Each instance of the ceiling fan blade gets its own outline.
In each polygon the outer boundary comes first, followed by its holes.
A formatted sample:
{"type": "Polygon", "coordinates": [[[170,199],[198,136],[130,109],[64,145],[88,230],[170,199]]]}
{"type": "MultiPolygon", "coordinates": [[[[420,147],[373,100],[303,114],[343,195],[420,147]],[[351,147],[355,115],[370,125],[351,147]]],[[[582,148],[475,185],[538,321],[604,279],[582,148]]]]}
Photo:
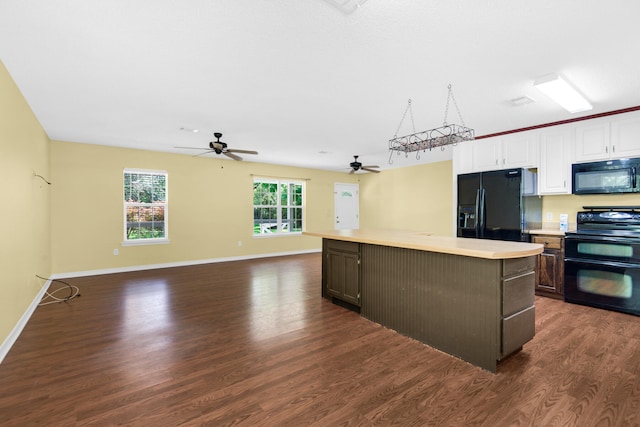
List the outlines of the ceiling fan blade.
{"type": "Polygon", "coordinates": [[[352,168],[349,173],[350,174],[354,174],[355,172],[354,168],[353,170],[352,168]]]}
{"type": "Polygon", "coordinates": [[[368,168],[370,167],[361,167],[361,169],[369,172],[377,173],[381,172],[379,170],[371,169],[368,168]]]}
{"type": "Polygon", "coordinates": [[[361,168],[378,168],[381,166],[375,165],[369,165],[365,166],[361,166],[361,168]]]}
{"type": "Polygon", "coordinates": [[[197,154],[191,157],[197,157],[201,156],[211,153],[215,152],[212,150],[208,150],[206,151],[202,152],[204,153],[197,154]]]}
{"type": "Polygon", "coordinates": [[[222,153],[223,154],[233,159],[238,161],[242,161],[242,159],[241,157],[234,154],[230,152],[228,151],[230,150],[227,150],[222,153]]]}
{"type": "Polygon", "coordinates": [[[226,152],[239,153],[246,154],[250,154],[257,155],[258,153],[257,151],[249,150],[230,149],[227,149],[226,152]]]}

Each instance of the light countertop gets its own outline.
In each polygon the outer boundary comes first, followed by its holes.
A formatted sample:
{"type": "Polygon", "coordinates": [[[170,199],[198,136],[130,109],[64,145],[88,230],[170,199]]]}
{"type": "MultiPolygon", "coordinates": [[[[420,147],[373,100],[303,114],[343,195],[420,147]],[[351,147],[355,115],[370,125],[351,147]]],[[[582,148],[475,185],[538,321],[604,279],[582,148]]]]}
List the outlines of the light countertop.
{"type": "Polygon", "coordinates": [[[566,232],[558,229],[536,229],[534,230],[529,230],[528,233],[532,235],[545,235],[560,236],[564,236],[566,232]]]}
{"type": "Polygon", "coordinates": [[[536,255],[543,252],[543,245],[530,243],[440,236],[435,236],[428,232],[372,229],[360,229],[356,230],[342,230],[308,231],[302,233],[306,235],[339,240],[427,251],[489,259],[499,259],[518,258],[536,255]]]}

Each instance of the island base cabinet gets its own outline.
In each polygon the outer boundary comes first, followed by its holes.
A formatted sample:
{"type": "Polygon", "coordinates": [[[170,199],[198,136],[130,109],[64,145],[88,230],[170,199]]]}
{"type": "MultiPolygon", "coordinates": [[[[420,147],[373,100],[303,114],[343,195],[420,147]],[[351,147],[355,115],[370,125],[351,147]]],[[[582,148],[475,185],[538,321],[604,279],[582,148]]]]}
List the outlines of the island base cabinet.
{"type": "Polygon", "coordinates": [[[523,344],[533,339],[535,332],[535,306],[531,307],[507,317],[502,320],[502,354],[501,359],[521,349],[523,344]]]}
{"type": "Polygon", "coordinates": [[[335,298],[358,307],[360,306],[360,256],[358,243],[329,240],[325,239],[323,243],[323,255],[324,259],[323,272],[323,296],[330,298],[335,298]]]}
{"type": "Polygon", "coordinates": [[[535,256],[510,260],[488,259],[368,244],[361,244],[361,315],[366,318],[489,371],[496,372],[498,361],[520,348],[533,337],[535,326],[534,294],[535,276],[535,256]]]}

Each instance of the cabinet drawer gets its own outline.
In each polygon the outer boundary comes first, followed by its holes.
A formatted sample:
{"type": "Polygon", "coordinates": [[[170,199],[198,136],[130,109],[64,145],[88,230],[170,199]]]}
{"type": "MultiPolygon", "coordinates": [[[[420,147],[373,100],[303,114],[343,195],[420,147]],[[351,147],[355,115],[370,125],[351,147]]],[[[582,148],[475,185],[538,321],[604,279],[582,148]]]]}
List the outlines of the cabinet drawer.
{"type": "Polygon", "coordinates": [[[543,244],[546,249],[562,249],[563,245],[563,240],[561,237],[547,236],[533,236],[532,243],[543,244]]]}
{"type": "Polygon", "coordinates": [[[502,316],[506,317],[529,307],[533,306],[534,302],[535,288],[535,273],[532,271],[523,275],[511,278],[503,281],[502,310],[502,316]]]}
{"type": "Polygon", "coordinates": [[[507,259],[503,260],[503,277],[506,277],[520,274],[525,273],[529,271],[533,271],[535,267],[536,257],[531,255],[530,257],[507,259]]]}
{"type": "Polygon", "coordinates": [[[517,350],[534,337],[535,333],[535,306],[524,310],[502,320],[502,357],[506,356],[517,350]]]}
{"type": "Polygon", "coordinates": [[[359,242],[342,241],[338,240],[325,239],[326,248],[329,249],[347,252],[359,253],[359,242]]]}

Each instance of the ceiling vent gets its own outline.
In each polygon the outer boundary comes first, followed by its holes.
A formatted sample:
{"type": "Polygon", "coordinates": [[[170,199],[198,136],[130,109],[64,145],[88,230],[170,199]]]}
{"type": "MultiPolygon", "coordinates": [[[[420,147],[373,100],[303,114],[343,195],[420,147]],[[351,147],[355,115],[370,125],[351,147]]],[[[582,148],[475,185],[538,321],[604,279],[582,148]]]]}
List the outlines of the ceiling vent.
{"type": "Polygon", "coordinates": [[[533,99],[527,96],[524,96],[510,100],[511,105],[517,107],[527,105],[535,102],[533,99]]]}
{"type": "Polygon", "coordinates": [[[350,14],[354,12],[360,8],[368,0],[323,0],[333,6],[345,14],[350,14]]]}

